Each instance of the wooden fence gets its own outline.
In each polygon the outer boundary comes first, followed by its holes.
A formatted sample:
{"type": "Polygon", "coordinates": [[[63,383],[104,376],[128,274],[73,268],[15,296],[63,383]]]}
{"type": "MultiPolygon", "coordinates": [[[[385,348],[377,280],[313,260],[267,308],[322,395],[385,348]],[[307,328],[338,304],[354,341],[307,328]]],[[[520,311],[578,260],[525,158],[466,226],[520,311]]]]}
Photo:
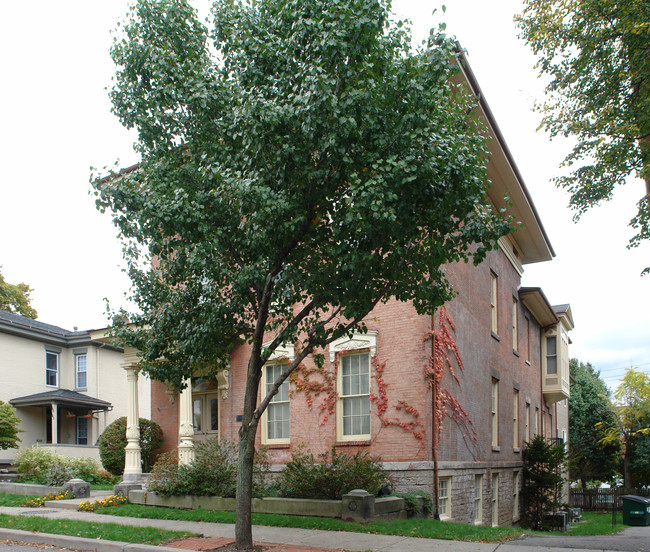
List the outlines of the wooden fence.
{"type": "Polygon", "coordinates": [[[616,488],[604,489],[598,488],[596,489],[588,489],[584,490],[570,489],[570,505],[573,507],[578,507],[584,510],[612,510],[614,503],[620,511],[622,507],[620,495],[633,495],[646,497],[650,497],[650,488],[640,489],[636,489],[629,491],[624,491],[620,488],[616,488]]]}

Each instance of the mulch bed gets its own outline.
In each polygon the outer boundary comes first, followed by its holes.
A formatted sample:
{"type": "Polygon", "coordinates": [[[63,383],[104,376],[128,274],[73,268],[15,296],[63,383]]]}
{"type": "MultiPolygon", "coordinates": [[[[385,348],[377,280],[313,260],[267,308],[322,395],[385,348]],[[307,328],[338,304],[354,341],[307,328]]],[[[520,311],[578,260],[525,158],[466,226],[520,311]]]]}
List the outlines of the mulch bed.
{"type": "MultiPolygon", "coordinates": [[[[191,537],[164,544],[164,546],[200,552],[236,552],[235,540],[231,538],[221,537],[191,537]]],[[[278,544],[270,543],[266,544],[254,543],[254,552],[344,552],[340,549],[332,550],[334,549],[298,545],[278,544]]]]}

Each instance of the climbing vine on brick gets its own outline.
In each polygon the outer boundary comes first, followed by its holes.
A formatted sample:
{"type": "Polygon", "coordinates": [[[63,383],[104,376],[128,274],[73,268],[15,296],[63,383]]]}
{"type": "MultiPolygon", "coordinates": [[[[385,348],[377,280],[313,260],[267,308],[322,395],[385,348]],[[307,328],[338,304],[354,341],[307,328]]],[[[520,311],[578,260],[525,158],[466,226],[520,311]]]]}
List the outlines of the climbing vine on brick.
{"type": "Polygon", "coordinates": [[[464,436],[469,438],[473,443],[477,442],[477,433],[468,412],[462,406],[458,400],[448,389],[443,386],[443,379],[445,372],[448,372],[460,387],[460,380],[457,374],[456,367],[463,373],[464,365],[454,336],[455,332],[455,325],[444,307],[438,309],[438,321],[434,328],[425,334],[425,339],[432,339],[432,353],[428,363],[425,368],[425,377],[432,391],[434,423],[437,433],[435,443],[439,445],[443,424],[443,418],[448,417],[454,421],[460,428],[464,436]]]}
{"type": "MultiPolygon", "coordinates": [[[[314,356],[315,366],[310,368],[302,365],[297,368],[290,378],[295,387],[295,392],[303,392],[308,406],[311,410],[318,398],[323,397],[318,406],[321,426],[325,424],[336,411],[336,403],[339,397],[337,389],[337,378],[340,354],[347,351],[341,351],[336,354],[332,371],[325,369],[323,354],[314,356]]],[[[383,376],[387,362],[380,362],[376,354],[371,358],[372,374],[376,382],[377,394],[370,393],[370,401],[376,405],[378,417],[382,427],[394,426],[410,433],[420,442],[422,448],[425,448],[425,426],[419,419],[420,415],[417,409],[403,400],[396,401],[392,408],[396,413],[392,417],[387,415],[390,406],[388,394],[388,385],[383,376]],[[404,416],[400,417],[398,413],[404,412],[404,416]]],[[[354,352],[364,352],[363,348],[354,352]]]]}
{"type": "Polygon", "coordinates": [[[301,364],[294,371],[289,378],[295,387],[295,392],[303,392],[305,395],[305,399],[310,410],[312,409],[315,401],[318,397],[323,396],[318,408],[318,412],[321,417],[320,425],[324,425],[328,421],[329,417],[334,415],[336,410],[336,402],[338,398],[337,386],[338,358],[337,354],[332,371],[326,370],[324,364],[324,357],[322,354],[314,355],[314,368],[309,368],[301,364]],[[316,380],[312,379],[313,376],[318,376],[316,380]]]}
{"type": "Polygon", "coordinates": [[[414,438],[420,442],[422,450],[425,446],[425,426],[419,419],[420,414],[416,408],[410,405],[403,400],[398,400],[394,406],[394,411],[403,412],[412,419],[402,419],[396,415],[390,418],[386,414],[389,407],[389,403],[387,391],[388,385],[382,376],[387,362],[380,362],[376,353],[372,358],[372,364],[377,385],[378,395],[371,394],[369,399],[377,405],[377,414],[382,426],[393,426],[398,427],[412,434],[414,438]]]}

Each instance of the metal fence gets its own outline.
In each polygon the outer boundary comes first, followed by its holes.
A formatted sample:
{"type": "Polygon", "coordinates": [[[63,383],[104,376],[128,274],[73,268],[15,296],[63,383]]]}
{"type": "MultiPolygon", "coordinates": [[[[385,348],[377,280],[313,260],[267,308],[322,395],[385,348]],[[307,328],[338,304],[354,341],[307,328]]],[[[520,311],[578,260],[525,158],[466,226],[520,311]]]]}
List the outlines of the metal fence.
{"type": "Polygon", "coordinates": [[[578,507],[584,510],[611,510],[615,502],[618,510],[620,510],[622,506],[620,498],[621,495],[634,495],[646,497],[650,497],[650,488],[635,489],[630,491],[625,491],[621,488],[616,488],[604,489],[599,488],[595,489],[588,489],[582,490],[574,489],[570,489],[570,505],[573,507],[578,507]]]}

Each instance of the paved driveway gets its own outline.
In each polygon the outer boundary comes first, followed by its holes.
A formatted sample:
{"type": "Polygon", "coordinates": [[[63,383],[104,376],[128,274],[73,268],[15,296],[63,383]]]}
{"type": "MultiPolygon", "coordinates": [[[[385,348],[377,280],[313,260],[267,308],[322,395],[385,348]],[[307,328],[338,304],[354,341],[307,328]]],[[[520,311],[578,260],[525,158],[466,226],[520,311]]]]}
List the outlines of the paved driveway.
{"type": "MultiPolygon", "coordinates": [[[[628,527],[620,534],[584,537],[554,536],[527,536],[501,546],[499,551],[506,552],[503,548],[516,547],[537,547],[602,550],[628,552],[650,552],[650,526],[644,527],[628,527]]],[[[514,550],[510,552],[524,552],[521,550],[514,550]]]]}

